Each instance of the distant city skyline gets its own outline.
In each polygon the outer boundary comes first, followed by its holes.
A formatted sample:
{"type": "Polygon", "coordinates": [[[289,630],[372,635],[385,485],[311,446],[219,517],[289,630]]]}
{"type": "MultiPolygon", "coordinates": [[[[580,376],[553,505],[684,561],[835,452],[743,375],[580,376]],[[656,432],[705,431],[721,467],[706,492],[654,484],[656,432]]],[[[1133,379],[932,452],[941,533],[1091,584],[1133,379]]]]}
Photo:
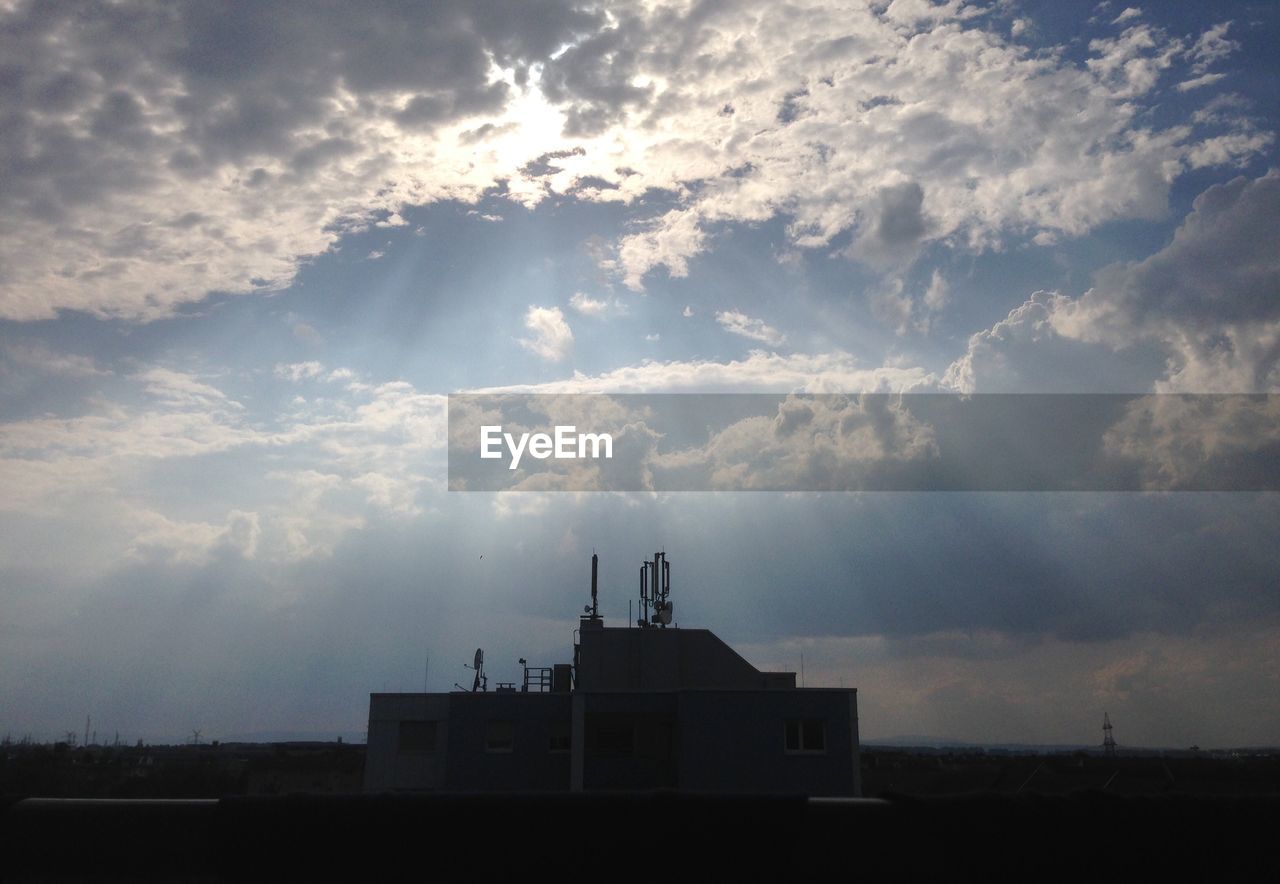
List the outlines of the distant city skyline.
{"type": "MultiPolygon", "coordinates": [[[[1279,8],[1249,1],[1203,5],[1005,2],[528,3],[156,5],[129,1],[96,7],[14,1],[0,11],[0,635],[0,735],[52,740],[84,726],[154,742],[255,733],[362,734],[371,691],[420,689],[450,690],[480,645],[493,679],[513,680],[519,663],[568,662],[594,550],[600,554],[602,615],[622,624],[641,560],[664,548],[671,560],[676,622],[711,629],[760,669],[805,669],[807,684],[858,687],[863,742],[916,733],[975,743],[1100,744],[1104,710],[1122,747],[1280,745],[1280,497],[1269,492],[461,493],[448,491],[446,397],[460,392],[609,393],[1280,393],[1279,8]]],[[[1209,436],[1167,453],[1194,463],[1235,453],[1209,436]]]]}

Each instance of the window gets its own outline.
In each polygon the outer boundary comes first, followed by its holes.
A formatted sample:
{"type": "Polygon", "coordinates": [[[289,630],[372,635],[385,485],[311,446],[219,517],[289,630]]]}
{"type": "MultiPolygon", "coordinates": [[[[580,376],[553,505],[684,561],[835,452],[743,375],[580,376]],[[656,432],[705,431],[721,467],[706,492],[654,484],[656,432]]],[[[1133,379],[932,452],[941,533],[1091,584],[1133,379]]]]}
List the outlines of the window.
{"type": "Polygon", "coordinates": [[[817,719],[794,719],[785,721],[785,750],[789,753],[818,753],[825,752],[825,734],[824,721],[817,719]]]}
{"type": "Polygon", "coordinates": [[[569,722],[557,720],[552,723],[548,749],[552,753],[562,753],[569,752],[571,747],[570,727],[569,722]]]}
{"type": "Polygon", "coordinates": [[[486,723],[485,738],[485,751],[489,753],[511,753],[513,749],[513,723],[509,720],[493,720],[486,723]]]}
{"type": "Polygon", "coordinates": [[[436,751],[437,743],[437,721],[406,720],[399,723],[399,740],[398,744],[400,753],[428,753],[436,751]]]}
{"type": "Polygon", "coordinates": [[[634,753],[634,728],[626,726],[607,726],[598,728],[595,735],[596,753],[604,755],[628,756],[634,753]]]}

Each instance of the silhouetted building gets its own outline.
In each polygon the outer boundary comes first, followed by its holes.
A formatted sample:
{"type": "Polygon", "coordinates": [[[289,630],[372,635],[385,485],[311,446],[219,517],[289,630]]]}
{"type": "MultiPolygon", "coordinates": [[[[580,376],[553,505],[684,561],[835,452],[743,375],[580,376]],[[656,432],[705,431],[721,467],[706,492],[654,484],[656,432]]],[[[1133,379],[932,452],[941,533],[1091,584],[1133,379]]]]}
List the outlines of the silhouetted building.
{"type": "Polygon", "coordinates": [[[861,794],[856,689],[797,688],[795,674],[760,672],[709,630],[672,627],[668,562],[660,553],[642,569],[641,617],[633,627],[609,628],[597,612],[594,555],[592,605],[581,619],[573,663],[525,670],[524,683],[487,691],[482,654],[477,650],[473,691],[371,695],[365,775],[365,790],[515,791],[675,789],[706,792],[801,793],[816,796],[856,796],[861,794]]]}

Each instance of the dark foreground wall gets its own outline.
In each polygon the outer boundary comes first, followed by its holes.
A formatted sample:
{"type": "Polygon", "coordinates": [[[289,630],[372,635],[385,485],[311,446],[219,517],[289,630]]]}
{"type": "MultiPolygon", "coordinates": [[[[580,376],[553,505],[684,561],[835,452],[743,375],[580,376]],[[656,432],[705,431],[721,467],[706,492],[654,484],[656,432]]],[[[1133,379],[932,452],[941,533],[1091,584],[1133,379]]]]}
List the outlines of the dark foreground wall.
{"type": "Polygon", "coordinates": [[[1119,798],[1095,792],[1067,797],[973,797],[928,800],[866,801],[657,793],[640,795],[468,796],[432,795],[297,796],[190,801],[5,800],[0,815],[0,879],[11,881],[127,876],[203,881],[349,874],[363,880],[404,876],[442,879],[507,875],[518,881],[544,871],[563,881],[625,877],[680,879],[693,872],[753,880],[811,870],[874,880],[1062,877],[1068,875],[1107,881],[1123,875],[1150,881],[1155,875],[1204,876],[1209,880],[1280,880],[1280,860],[1272,842],[1280,809],[1277,798],[1119,798]]]}

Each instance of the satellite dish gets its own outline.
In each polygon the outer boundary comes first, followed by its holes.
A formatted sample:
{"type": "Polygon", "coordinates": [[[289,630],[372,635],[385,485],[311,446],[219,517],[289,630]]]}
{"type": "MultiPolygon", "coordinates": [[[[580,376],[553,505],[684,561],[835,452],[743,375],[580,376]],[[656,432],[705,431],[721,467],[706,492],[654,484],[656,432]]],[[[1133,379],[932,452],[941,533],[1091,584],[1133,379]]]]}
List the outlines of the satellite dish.
{"type": "Polygon", "coordinates": [[[483,685],[487,684],[487,680],[483,673],[483,650],[478,647],[475,653],[472,667],[475,671],[472,690],[474,692],[481,690],[483,685]]]}

